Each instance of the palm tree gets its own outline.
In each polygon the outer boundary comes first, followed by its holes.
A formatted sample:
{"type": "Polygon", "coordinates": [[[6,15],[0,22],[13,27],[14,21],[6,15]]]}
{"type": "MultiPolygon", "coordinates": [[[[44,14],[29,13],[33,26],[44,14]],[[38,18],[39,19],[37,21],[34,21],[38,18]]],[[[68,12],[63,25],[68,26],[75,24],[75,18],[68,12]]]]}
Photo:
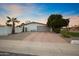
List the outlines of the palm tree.
{"type": "Polygon", "coordinates": [[[12,26],[12,34],[15,34],[15,23],[19,23],[19,20],[18,22],[17,18],[12,17],[12,18],[8,16],[6,17],[10,20],[7,20],[6,25],[8,26],[12,26]],[[9,23],[12,22],[12,24],[9,23]]]}

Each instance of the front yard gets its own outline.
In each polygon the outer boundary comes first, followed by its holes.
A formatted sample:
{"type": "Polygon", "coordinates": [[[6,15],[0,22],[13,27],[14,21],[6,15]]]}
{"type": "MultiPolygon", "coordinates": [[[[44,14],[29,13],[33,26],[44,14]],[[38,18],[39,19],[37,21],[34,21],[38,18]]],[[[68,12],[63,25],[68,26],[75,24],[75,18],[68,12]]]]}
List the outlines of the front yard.
{"type": "Polygon", "coordinates": [[[62,31],[61,29],[61,35],[64,37],[70,38],[71,37],[79,37],[79,32],[72,32],[67,29],[63,29],[62,31]]]}
{"type": "Polygon", "coordinates": [[[68,29],[63,29],[61,32],[61,36],[68,42],[70,43],[72,40],[79,40],[79,32],[73,32],[66,30],[68,29]]]}
{"type": "Polygon", "coordinates": [[[79,32],[69,32],[70,35],[74,37],[79,37],[79,32]]]}

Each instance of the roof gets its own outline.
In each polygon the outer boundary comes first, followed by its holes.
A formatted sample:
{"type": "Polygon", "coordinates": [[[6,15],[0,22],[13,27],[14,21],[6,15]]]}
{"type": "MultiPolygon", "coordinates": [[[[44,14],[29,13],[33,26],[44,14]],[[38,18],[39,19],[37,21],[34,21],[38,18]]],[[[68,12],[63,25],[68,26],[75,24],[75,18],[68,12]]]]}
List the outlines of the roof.
{"type": "Polygon", "coordinates": [[[47,24],[36,22],[31,22],[24,25],[35,24],[40,24],[45,25],[47,24]]]}

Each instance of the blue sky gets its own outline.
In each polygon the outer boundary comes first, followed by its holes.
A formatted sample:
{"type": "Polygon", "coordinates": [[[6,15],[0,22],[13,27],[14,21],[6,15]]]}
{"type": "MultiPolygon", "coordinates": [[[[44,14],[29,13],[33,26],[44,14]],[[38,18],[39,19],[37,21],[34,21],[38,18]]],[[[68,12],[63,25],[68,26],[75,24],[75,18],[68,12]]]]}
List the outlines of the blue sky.
{"type": "Polygon", "coordinates": [[[16,17],[21,20],[27,21],[28,20],[37,20],[35,21],[42,20],[47,20],[48,16],[52,14],[62,14],[64,16],[79,16],[79,4],[77,3],[21,3],[23,4],[19,3],[17,4],[9,3],[11,4],[5,3],[7,4],[0,4],[0,17],[6,18],[6,16],[16,17]]]}
{"type": "MultiPolygon", "coordinates": [[[[39,4],[38,3],[37,4],[34,4],[32,3],[32,4],[23,4],[23,3],[22,4],[0,4],[0,12],[2,14],[2,13],[8,13],[7,9],[4,9],[10,6],[10,5],[16,5],[17,6],[18,5],[18,7],[21,7],[22,8],[22,7],[26,7],[26,8],[23,8],[24,9],[26,10],[27,7],[32,8],[32,7],[36,7],[36,10],[34,11],[36,13],[38,11],[38,12],[44,13],[44,14],[51,14],[51,13],[55,13],[55,12],[63,14],[64,12],[70,12],[70,14],[67,15],[72,15],[72,11],[73,11],[73,16],[74,14],[79,14],[79,8],[78,7],[79,7],[79,4],[76,3],[70,3],[68,4],[68,3],[39,3],[39,4]],[[37,10],[38,8],[39,10],[37,10]],[[6,6],[8,6],[6,7],[6,6]],[[37,11],[36,10],[37,10],[37,11]]],[[[13,8],[15,8],[14,6],[13,8]]],[[[25,15],[26,13],[24,13],[25,15]]]]}

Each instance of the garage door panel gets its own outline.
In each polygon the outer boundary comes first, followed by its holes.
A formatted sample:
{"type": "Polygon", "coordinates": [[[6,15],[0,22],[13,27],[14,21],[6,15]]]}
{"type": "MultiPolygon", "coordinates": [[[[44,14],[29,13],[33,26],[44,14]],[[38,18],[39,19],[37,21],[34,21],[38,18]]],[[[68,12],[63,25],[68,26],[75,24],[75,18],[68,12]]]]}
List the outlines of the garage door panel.
{"type": "Polygon", "coordinates": [[[39,32],[45,31],[43,32],[49,31],[49,28],[46,26],[37,26],[37,31],[41,31],[39,32]]]}

